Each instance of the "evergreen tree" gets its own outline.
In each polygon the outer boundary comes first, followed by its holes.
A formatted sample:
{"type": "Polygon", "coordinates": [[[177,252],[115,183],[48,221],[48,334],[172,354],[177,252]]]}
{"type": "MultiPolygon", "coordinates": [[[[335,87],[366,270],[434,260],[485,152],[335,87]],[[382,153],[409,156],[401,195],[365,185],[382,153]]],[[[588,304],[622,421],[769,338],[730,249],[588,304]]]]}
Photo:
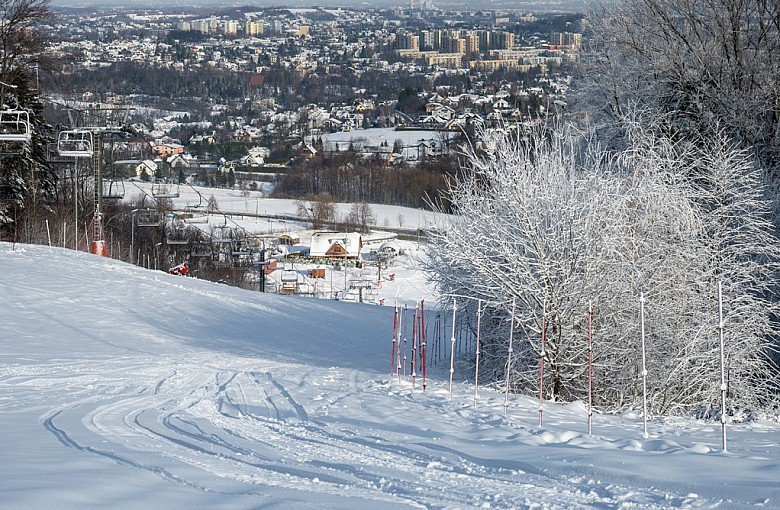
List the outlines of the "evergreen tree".
{"type": "MultiPolygon", "coordinates": [[[[49,206],[56,183],[56,177],[46,161],[45,147],[51,140],[51,130],[42,117],[43,106],[37,91],[33,88],[34,78],[29,66],[40,64],[40,56],[44,48],[44,38],[38,27],[52,16],[45,0],[0,0],[0,11],[2,18],[0,25],[0,44],[4,50],[0,54],[0,109],[7,111],[25,111],[29,117],[29,121],[30,141],[0,141],[0,234],[12,230],[17,233],[17,239],[27,242],[44,241],[42,220],[49,206]]],[[[15,118],[4,116],[2,122],[15,121],[15,118]]]]}

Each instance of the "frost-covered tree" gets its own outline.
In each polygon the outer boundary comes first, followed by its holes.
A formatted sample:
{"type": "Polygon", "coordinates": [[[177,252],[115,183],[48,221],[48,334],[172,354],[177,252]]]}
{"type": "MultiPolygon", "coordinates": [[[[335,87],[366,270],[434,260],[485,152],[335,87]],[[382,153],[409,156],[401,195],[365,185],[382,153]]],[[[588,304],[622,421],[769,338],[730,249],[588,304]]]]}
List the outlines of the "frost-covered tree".
{"type": "Polygon", "coordinates": [[[350,210],[347,216],[347,223],[351,226],[355,228],[360,232],[365,234],[369,232],[372,225],[376,224],[376,217],[368,203],[364,202],[356,202],[351,205],[350,210]]]}
{"type": "Polygon", "coordinates": [[[732,281],[730,303],[739,308],[729,320],[729,370],[734,406],[761,406],[772,389],[773,373],[769,357],[775,331],[770,320],[773,308],[768,296],[778,249],[765,220],[766,204],[753,192],[741,196],[740,191],[760,186],[745,155],[722,144],[680,144],[639,129],[628,134],[632,149],[615,154],[600,149],[594,141],[565,129],[538,130],[525,137],[492,136],[486,151],[468,150],[464,156],[468,164],[457,180],[450,183],[449,195],[454,213],[433,230],[428,269],[444,295],[458,300],[462,315],[475,313],[477,299],[485,304],[482,375],[501,380],[506,362],[510,305],[516,303],[516,325],[512,372],[513,390],[537,392],[542,328],[546,333],[546,398],[569,400],[587,397],[587,311],[591,303],[596,316],[595,346],[596,402],[611,410],[639,403],[640,359],[638,301],[641,292],[646,300],[649,385],[653,412],[706,408],[716,401],[718,386],[715,278],[732,281]],[[703,186],[684,177],[705,166],[722,168],[717,178],[720,186],[703,186]],[[712,193],[705,202],[704,189],[712,193]]]}
{"type": "Polygon", "coordinates": [[[311,223],[313,229],[323,229],[326,225],[335,223],[336,209],[336,203],[332,196],[326,192],[315,195],[308,195],[304,198],[295,201],[297,215],[311,223]]]}
{"type": "Polygon", "coordinates": [[[663,118],[663,128],[676,136],[724,134],[755,154],[764,168],[777,169],[780,164],[780,67],[776,65],[780,56],[780,5],[777,1],[749,0],[622,0],[618,2],[605,1],[593,8],[587,17],[589,53],[584,58],[583,75],[577,83],[581,101],[593,119],[603,127],[613,127],[612,134],[620,136],[623,121],[638,111],[654,125],[663,118]]]}

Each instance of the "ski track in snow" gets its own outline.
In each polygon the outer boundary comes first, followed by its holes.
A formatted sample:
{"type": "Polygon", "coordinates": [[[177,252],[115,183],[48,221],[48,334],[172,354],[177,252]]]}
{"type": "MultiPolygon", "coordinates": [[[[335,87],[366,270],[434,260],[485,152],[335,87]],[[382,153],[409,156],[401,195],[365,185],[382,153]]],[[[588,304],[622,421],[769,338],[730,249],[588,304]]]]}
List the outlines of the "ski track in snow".
{"type": "MultiPolygon", "coordinates": [[[[0,386],[29,387],[28,401],[17,405],[45,407],[46,391],[68,394],[70,402],[42,413],[41,425],[63,445],[155,473],[171,482],[206,491],[219,491],[206,476],[191,477],[192,469],[241,485],[241,493],[262,495],[262,485],[337,495],[348,488],[351,496],[387,505],[427,508],[534,508],[571,508],[574,500],[584,507],[638,506],[644,508],[692,507],[692,501],[649,488],[642,490],[599,483],[589,479],[556,475],[518,460],[499,460],[466,454],[455,437],[446,437],[447,428],[471,429],[474,443],[480,442],[480,430],[508,424],[505,416],[475,411],[471,406],[449,402],[443,389],[429,386],[428,394],[414,393],[409,382],[363,379],[358,372],[331,368],[324,376],[257,360],[222,355],[189,353],[173,359],[110,359],[94,362],[59,362],[55,365],[21,366],[18,374],[4,374],[0,386]],[[382,425],[406,414],[411,418],[406,428],[382,425]],[[279,368],[285,375],[301,373],[297,380],[280,380],[273,374],[279,368]],[[340,410],[360,409],[363,415],[352,419],[340,410]],[[445,425],[436,432],[424,425],[435,422],[445,425]],[[151,464],[148,452],[156,452],[161,462],[151,464]],[[394,408],[386,408],[388,397],[394,398],[394,408]],[[433,411],[434,416],[420,417],[417,413],[433,411]],[[424,408],[415,404],[418,397],[426,402],[424,408]]],[[[579,433],[557,438],[548,434],[516,433],[521,440],[539,444],[573,440],[579,433]]],[[[14,405],[0,400],[0,409],[14,405]]]]}
{"type": "MultiPolygon", "coordinates": [[[[15,455],[43,436],[62,446],[55,455],[90,474],[105,467],[106,459],[142,474],[132,479],[147,482],[150,473],[172,486],[184,505],[191,495],[217,494],[242,504],[326,508],[515,508],[532,509],[607,508],[741,508],[775,505],[779,502],[776,424],[744,423],[728,453],[719,452],[719,426],[715,423],[686,424],[683,418],[653,421],[651,438],[642,440],[642,422],[636,415],[594,415],[594,436],[587,435],[583,403],[545,405],[545,426],[537,426],[538,401],[514,394],[504,408],[504,393],[484,387],[475,406],[473,385],[457,380],[452,398],[446,386],[448,362],[431,366],[427,390],[383,372],[390,354],[391,310],[256,295],[66,251],[56,257],[56,271],[36,262],[42,257],[32,246],[27,252],[5,253],[4,265],[18,268],[0,281],[0,307],[9,317],[0,372],[0,418],[16,427],[11,432],[27,446],[8,445],[15,455]],[[37,419],[38,428],[29,437],[20,429],[37,419]],[[743,472],[734,480],[730,473],[732,460],[743,472]]],[[[43,472],[37,463],[49,458],[48,444],[42,444],[17,480],[9,462],[7,489],[13,490],[30,473],[59,473],[57,465],[43,472]]],[[[57,483],[44,479],[40,498],[57,498],[57,483]]],[[[79,489],[95,495],[89,482],[72,477],[79,489]]],[[[27,495],[20,489],[12,500],[24,508],[27,495]]],[[[118,483],[99,493],[111,495],[118,483]]]]}

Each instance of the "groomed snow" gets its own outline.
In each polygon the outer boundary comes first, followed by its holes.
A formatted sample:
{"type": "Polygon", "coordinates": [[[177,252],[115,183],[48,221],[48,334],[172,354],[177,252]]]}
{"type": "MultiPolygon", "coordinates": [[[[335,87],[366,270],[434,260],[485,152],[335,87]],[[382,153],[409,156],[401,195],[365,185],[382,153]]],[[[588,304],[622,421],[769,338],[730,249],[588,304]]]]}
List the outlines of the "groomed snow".
{"type": "Polygon", "coordinates": [[[0,506],[4,509],[74,508],[92,509],[407,508],[780,508],[780,428],[775,420],[729,424],[729,453],[721,452],[720,424],[684,418],[649,421],[650,438],[643,439],[640,415],[594,415],[593,436],[588,436],[586,410],[582,403],[546,404],[544,426],[538,426],[538,401],[511,395],[505,414],[503,392],[481,387],[476,405],[470,376],[457,372],[451,399],[448,362],[430,367],[427,390],[389,375],[393,308],[262,294],[132,266],[122,262],[58,248],[0,243],[0,424],[3,461],[0,465],[0,506]]]}

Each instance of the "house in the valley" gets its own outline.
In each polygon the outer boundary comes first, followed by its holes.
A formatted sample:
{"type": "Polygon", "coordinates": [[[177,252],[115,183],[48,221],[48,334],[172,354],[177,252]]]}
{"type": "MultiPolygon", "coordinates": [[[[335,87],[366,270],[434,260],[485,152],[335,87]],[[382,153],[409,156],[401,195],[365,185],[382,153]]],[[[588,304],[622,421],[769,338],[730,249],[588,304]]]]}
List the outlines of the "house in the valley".
{"type": "Polygon", "coordinates": [[[176,143],[160,143],[162,144],[152,145],[151,148],[152,154],[156,157],[161,158],[165,158],[176,154],[180,154],[184,152],[184,146],[176,143]]]}
{"type": "Polygon", "coordinates": [[[141,179],[144,174],[146,174],[148,178],[154,178],[158,170],[158,166],[157,163],[151,160],[145,160],[141,161],[133,161],[133,165],[132,171],[133,177],[141,179]]]}
{"type": "Polygon", "coordinates": [[[320,231],[312,234],[311,241],[310,256],[337,259],[348,259],[355,260],[359,258],[360,251],[362,248],[362,236],[358,233],[345,233],[329,231],[320,231]]]}

